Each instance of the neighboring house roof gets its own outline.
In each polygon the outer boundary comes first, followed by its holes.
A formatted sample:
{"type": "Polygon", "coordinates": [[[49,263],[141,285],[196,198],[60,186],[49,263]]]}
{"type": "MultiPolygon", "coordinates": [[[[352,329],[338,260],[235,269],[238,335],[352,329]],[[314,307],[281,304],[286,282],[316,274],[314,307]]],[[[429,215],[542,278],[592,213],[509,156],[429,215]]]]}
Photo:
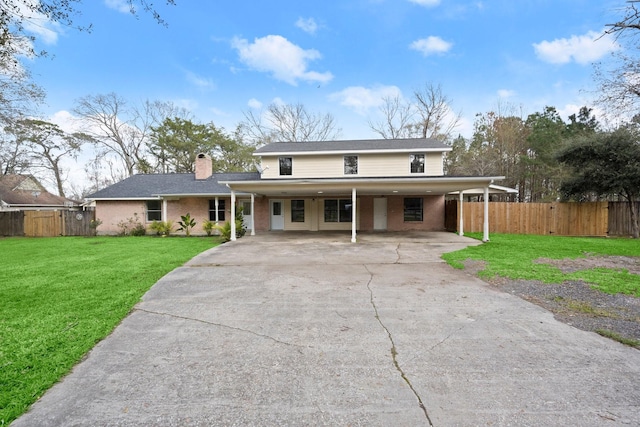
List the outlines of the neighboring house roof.
{"type": "Polygon", "coordinates": [[[277,142],[265,145],[254,152],[254,156],[262,156],[291,154],[302,155],[340,153],[365,153],[388,152],[405,152],[428,151],[442,152],[451,151],[451,147],[435,139],[411,138],[413,139],[383,139],[326,141],[306,142],[277,142]]]}
{"type": "Polygon", "coordinates": [[[95,200],[108,199],[149,199],[161,196],[182,196],[193,195],[197,196],[218,195],[229,195],[231,190],[225,185],[218,181],[237,181],[256,180],[260,178],[259,173],[250,173],[216,173],[206,179],[196,181],[194,173],[175,174],[140,174],[134,175],[88,196],[87,199],[95,200]]]}
{"type": "Polygon", "coordinates": [[[6,207],[59,207],[72,206],[78,203],[69,199],[49,193],[39,182],[36,178],[31,175],[18,174],[0,175],[0,203],[6,207]]]}

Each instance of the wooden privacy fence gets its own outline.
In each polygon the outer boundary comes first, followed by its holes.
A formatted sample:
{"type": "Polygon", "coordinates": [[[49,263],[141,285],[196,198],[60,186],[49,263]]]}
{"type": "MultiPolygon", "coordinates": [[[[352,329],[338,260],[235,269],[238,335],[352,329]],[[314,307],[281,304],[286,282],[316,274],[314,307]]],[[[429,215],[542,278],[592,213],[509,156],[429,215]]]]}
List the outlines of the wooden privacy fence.
{"type": "Polygon", "coordinates": [[[94,211],[80,211],[64,210],[44,211],[37,211],[0,212],[0,236],[9,236],[44,237],[67,236],[89,236],[95,234],[95,229],[91,227],[91,222],[95,216],[94,211]]]}
{"type": "MultiPolygon", "coordinates": [[[[629,209],[629,204],[626,202],[609,202],[609,235],[626,236],[632,236],[632,228],[631,217],[629,209]]],[[[635,202],[636,212],[640,213],[640,202],[635,202]]]]}
{"type": "MultiPolygon", "coordinates": [[[[609,217],[608,202],[571,203],[531,203],[489,202],[489,231],[495,233],[525,234],[579,236],[607,236],[609,229],[609,217]]],[[[484,202],[464,202],[463,207],[464,218],[463,227],[463,232],[482,232],[484,221],[484,202]]],[[[446,201],[445,210],[445,224],[448,230],[458,231],[459,221],[458,217],[459,211],[457,200],[446,201]]]]}

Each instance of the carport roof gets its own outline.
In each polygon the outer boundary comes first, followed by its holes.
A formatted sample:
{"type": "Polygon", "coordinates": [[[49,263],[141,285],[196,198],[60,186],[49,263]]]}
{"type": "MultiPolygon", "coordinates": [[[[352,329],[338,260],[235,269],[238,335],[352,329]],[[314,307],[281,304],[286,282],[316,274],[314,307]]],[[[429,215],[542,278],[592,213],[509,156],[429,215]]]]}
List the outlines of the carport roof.
{"type": "Polygon", "coordinates": [[[232,190],[269,196],[321,196],[350,194],[354,187],[358,194],[382,195],[405,194],[424,194],[441,195],[456,191],[487,187],[495,181],[503,180],[505,176],[479,177],[466,177],[436,176],[432,177],[340,178],[293,179],[269,179],[238,181],[220,181],[220,184],[228,185],[232,190]]]}

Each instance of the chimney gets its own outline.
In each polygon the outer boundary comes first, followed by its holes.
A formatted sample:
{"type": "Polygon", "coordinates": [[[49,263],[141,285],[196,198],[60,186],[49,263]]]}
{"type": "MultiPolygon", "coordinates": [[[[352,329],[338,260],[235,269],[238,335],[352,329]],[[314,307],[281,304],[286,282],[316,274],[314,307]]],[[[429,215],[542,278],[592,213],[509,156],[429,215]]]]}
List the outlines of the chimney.
{"type": "Polygon", "coordinates": [[[208,178],[213,174],[212,162],[211,157],[203,153],[201,153],[196,156],[195,165],[195,180],[203,180],[208,178]]]}

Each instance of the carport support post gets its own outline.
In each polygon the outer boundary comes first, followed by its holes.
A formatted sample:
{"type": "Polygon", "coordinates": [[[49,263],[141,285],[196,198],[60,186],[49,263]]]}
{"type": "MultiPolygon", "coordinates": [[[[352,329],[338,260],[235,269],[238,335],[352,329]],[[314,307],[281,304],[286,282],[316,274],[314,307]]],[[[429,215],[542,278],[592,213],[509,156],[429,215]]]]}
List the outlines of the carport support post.
{"type": "Polygon", "coordinates": [[[234,190],[231,190],[231,219],[230,217],[231,233],[230,240],[235,242],[236,238],[236,223],[235,219],[236,215],[236,209],[235,205],[236,201],[236,195],[234,190]]]}
{"type": "Polygon", "coordinates": [[[354,243],[356,242],[356,220],[357,216],[356,209],[356,188],[352,188],[352,225],[351,242],[354,243]]]}
{"type": "Polygon", "coordinates": [[[464,220],[463,216],[464,214],[463,210],[463,206],[464,198],[462,189],[459,193],[459,234],[460,236],[464,236],[463,225],[464,227],[464,220]]]}
{"type": "Polygon", "coordinates": [[[255,196],[252,192],[251,197],[251,219],[250,223],[251,227],[251,231],[250,235],[255,237],[255,223],[254,219],[255,213],[254,215],[255,210],[254,206],[255,202],[255,196]]]}
{"type": "Polygon", "coordinates": [[[489,242],[489,190],[488,186],[484,188],[484,212],[483,235],[483,242],[489,242]]]}

